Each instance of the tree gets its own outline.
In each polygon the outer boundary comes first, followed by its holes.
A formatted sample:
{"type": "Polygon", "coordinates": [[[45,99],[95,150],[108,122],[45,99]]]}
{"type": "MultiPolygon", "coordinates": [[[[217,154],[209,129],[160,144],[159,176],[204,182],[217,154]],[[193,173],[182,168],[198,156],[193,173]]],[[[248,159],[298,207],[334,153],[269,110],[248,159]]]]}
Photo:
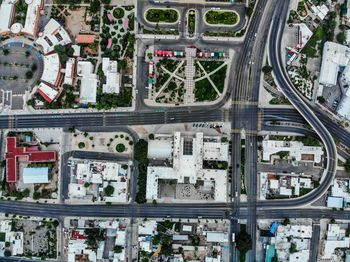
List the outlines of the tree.
{"type": "Polygon", "coordinates": [[[272,67],[268,65],[266,65],[262,68],[262,72],[266,74],[270,73],[272,71],[272,67]]]}
{"type": "Polygon", "coordinates": [[[339,33],[338,33],[336,37],[337,41],[341,44],[344,44],[346,41],[346,36],[344,31],[343,31],[339,33]]]}
{"type": "Polygon", "coordinates": [[[154,134],[149,134],[149,138],[150,140],[154,140],[154,134]]]}
{"type": "Polygon", "coordinates": [[[348,172],[350,172],[350,159],[347,159],[344,165],[345,170],[348,172]]]}
{"type": "Polygon", "coordinates": [[[283,226],[285,226],[289,224],[290,224],[290,222],[289,218],[285,218],[283,222],[282,223],[283,226]]]}
{"type": "Polygon", "coordinates": [[[7,257],[11,256],[11,251],[7,249],[4,251],[4,256],[7,257]]]}
{"type": "Polygon", "coordinates": [[[289,250],[291,254],[297,252],[297,248],[295,243],[292,242],[289,250]]]}
{"type": "Polygon", "coordinates": [[[33,76],[33,72],[31,71],[27,71],[25,74],[26,79],[31,79],[33,76]]]}
{"type": "Polygon", "coordinates": [[[115,254],[116,253],[121,253],[123,249],[123,247],[119,245],[116,245],[113,250],[115,254]]]}
{"type": "Polygon", "coordinates": [[[36,192],[33,193],[33,199],[36,200],[40,199],[41,195],[41,193],[36,191],[36,192]]]}
{"type": "Polygon", "coordinates": [[[320,104],[326,103],[324,102],[326,101],[325,98],[322,96],[318,96],[317,99],[320,104]]]}
{"type": "Polygon", "coordinates": [[[7,56],[10,52],[9,49],[3,49],[3,55],[7,56]]]}
{"type": "Polygon", "coordinates": [[[244,254],[249,250],[252,248],[252,242],[251,237],[245,230],[241,230],[238,234],[236,240],[236,247],[240,252],[240,253],[244,254]]]}
{"type": "Polygon", "coordinates": [[[110,185],[108,185],[108,186],[104,188],[104,192],[106,196],[110,196],[113,195],[114,191],[114,187],[110,185]]]}
{"type": "Polygon", "coordinates": [[[126,149],[124,144],[120,143],[116,145],[116,151],[120,153],[124,152],[125,150],[126,149]]]}

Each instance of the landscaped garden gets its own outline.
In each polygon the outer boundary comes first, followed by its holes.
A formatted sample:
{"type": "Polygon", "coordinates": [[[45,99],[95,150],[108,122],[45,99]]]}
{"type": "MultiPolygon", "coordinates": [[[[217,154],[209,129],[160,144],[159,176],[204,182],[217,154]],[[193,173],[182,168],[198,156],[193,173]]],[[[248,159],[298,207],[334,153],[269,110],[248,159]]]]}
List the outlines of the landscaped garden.
{"type": "Polygon", "coordinates": [[[222,11],[210,10],[205,13],[205,20],[208,24],[215,25],[232,25],[230,26],[237,24],[239,21],[239,16],[236,12],[232,11],[222,11]]]}
{"type": "Polygon", "coordinates": [[[145,17],[148,22],[155,23],[174,23],[178,21],[179,16],[178,12],[174,9],[164,8],[165,9],[157,8],[151,8],[147,10],[145,14],[145,17]]]}
{"type": "Polygon", "coordinates": [[[207,78],[205,78],[201,80],[196,82],[194,91],[195,97],[197,102],[209,101],[213,101],[217,99],[218,95],[207,78]]]}
{"type": "Polygon", "coordinates": [[[189,10],[188,15],[188,25],[187,23],[188,29],[188,34],[191,36],[193,36],[195,32],[196,24],[195,26],[196,18],[196,11],[194,10],[189,10]]]}

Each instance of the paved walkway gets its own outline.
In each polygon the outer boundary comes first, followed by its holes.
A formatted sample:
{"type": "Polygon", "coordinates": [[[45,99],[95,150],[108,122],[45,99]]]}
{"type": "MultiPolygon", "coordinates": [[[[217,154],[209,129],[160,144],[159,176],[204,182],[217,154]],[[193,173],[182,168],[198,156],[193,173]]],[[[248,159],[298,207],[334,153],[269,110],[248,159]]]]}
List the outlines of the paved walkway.
{"type": "Polygon", "coordinates": [[[195,84],[193,77],[194,77],[195,73],[194,59],[196,56],[196,49],[194,48],[186,48],[185,53],[186,53],[186,57],[185,76],[186,76],[185,85],[184,104],[190,104],[194,102],[195,100],[194,92],[195,84]]]}

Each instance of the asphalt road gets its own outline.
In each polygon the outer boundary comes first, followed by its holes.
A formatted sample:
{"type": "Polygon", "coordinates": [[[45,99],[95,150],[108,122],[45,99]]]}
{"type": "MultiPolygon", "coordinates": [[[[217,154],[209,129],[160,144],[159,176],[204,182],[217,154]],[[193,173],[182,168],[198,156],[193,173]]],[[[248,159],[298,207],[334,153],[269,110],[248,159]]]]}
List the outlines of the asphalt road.
{"type": "Polygon", "coordinates": [[[283,208],[302,206],[314,202],[326,192],[332,182],[335,175],[337,164],[337,153],[335,144],[331,135],[318,118],[295,90],[288,77],[282,57],[283,52],[281,46],[282,37],[288,11],[288,7],[289,1],[279,1],[277,6],[278,14],[272,22],[272,29],[270,35],[269,55],[271,64],[273,65],[275,77],[278,84],[281,88],[281,90],[288,99],[313,128],[317,132],[325,147],[327,155],[327,166],[319,187],[310,193],[296,199],[290,200],[284,200],[268,201],[270,202],[261,205],[267,207],[285,207],[283,208]]]}
{"type": "Polygon", "coordinates": [[[314,223],[312,227],[312,237],[310,243],[310,254],[309,261],[312,262],[317,262],[319,246],[320,238],[320,226],[319,222],[315,223],[314,223]]]}

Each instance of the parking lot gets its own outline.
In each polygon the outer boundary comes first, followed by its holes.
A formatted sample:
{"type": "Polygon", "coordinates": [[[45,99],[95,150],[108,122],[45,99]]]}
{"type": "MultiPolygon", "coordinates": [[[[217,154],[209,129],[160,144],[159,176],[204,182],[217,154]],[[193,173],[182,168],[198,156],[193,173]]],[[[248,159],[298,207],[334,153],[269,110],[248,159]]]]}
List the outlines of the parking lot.
{"type": "Polygon", "coordinates": [[[3,46],[1,50],[0,67],[0,104],[11,107],[11,109],[23,109],[23,97],[26,91],[30,91],[31,89],[40,78],[43,71],[43,62],[41,54],[37,50],[30,46],[19,42],[12,43],[9,43],[3,46]],[[26,74],[28,72],[32,72],[32,76],[27,78],[26,74]],[[8,54],[4,54],[5,49],[8,54]]]}

